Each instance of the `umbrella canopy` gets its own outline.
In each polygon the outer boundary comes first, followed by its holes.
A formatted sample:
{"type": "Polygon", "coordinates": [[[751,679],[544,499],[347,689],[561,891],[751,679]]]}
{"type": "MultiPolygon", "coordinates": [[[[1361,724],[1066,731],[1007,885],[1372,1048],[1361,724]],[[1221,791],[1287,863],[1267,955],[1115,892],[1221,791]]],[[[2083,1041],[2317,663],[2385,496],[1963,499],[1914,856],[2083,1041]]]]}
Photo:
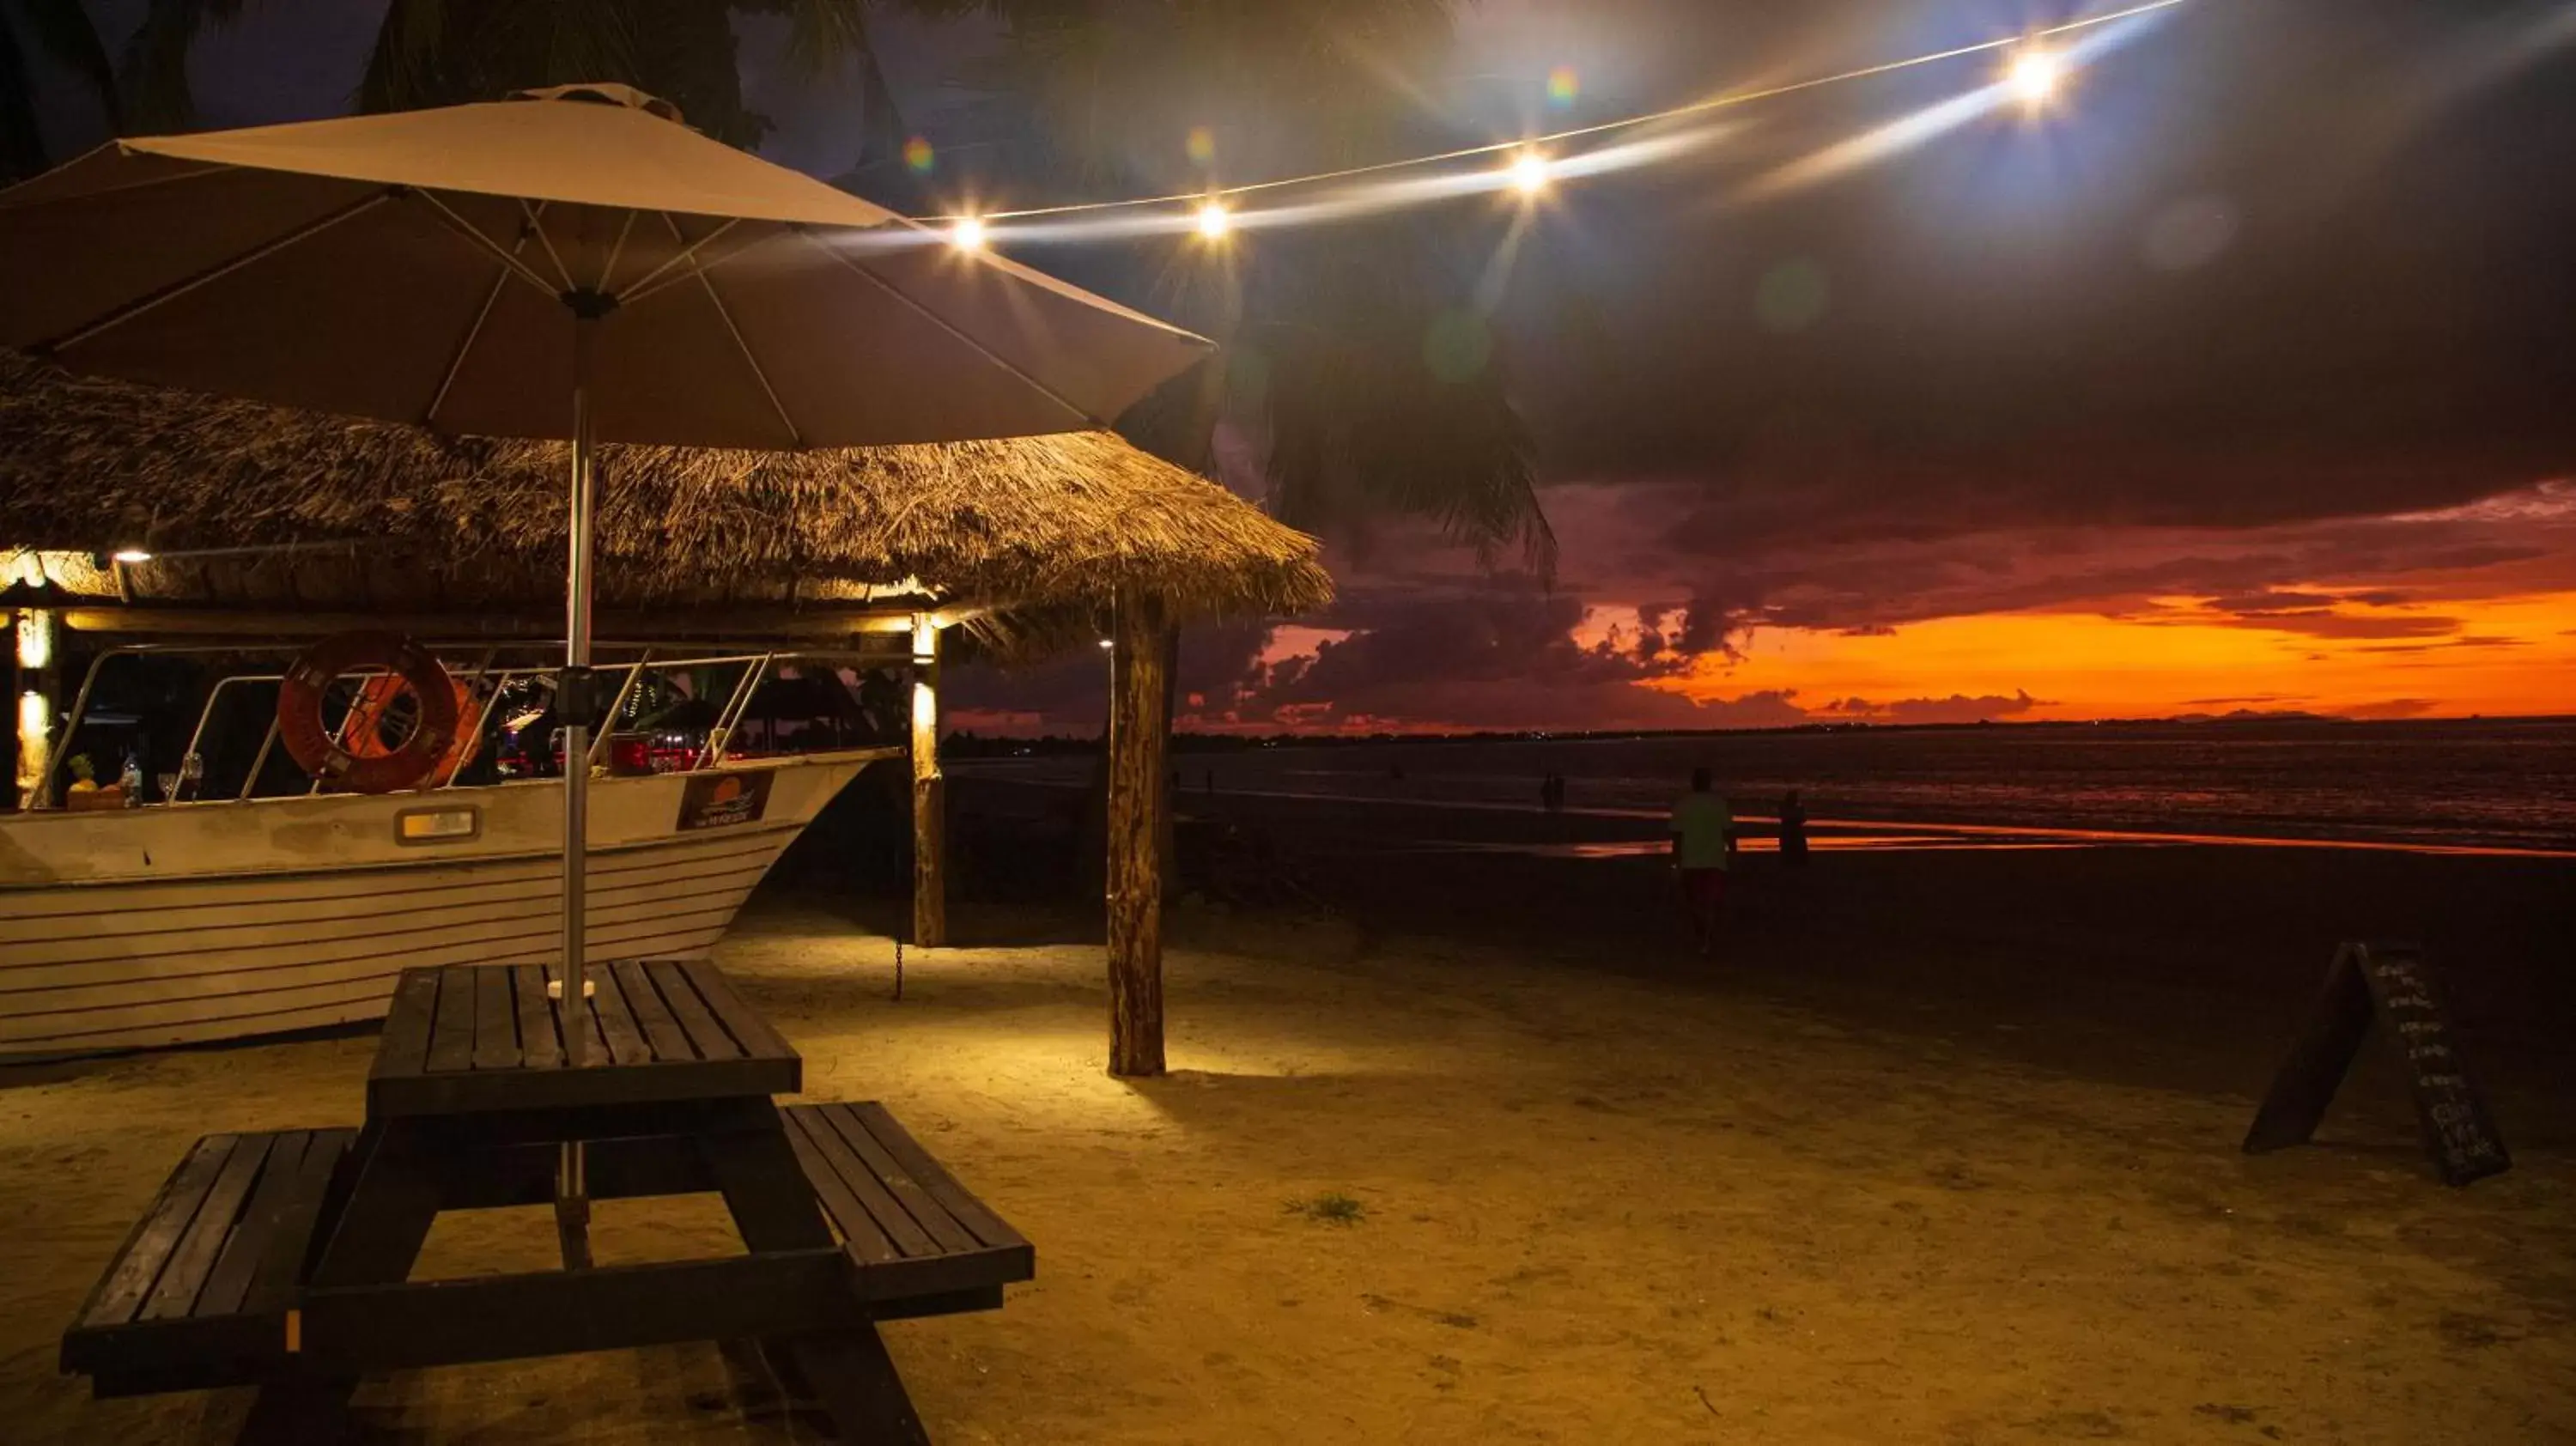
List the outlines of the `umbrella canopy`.
{"type": "MultiPolygon", "coordinates": [[[[556,701],[566,714],[566,757],[585,757],[596,492],[594,440],[787,450],[1030,435],[1095,428],[1205,352],[1205,341],[987,255],[954,249],[903,218],[687,130],[670,107],[623,85],[533,91],[506,102],[115,143],[0,195],[0,344],[36,351],[71,369],[465,433],[570,440],[566,660],[556,701]]],[[[583,962],[587,773],[565,775],[564,956],[583,962]]],[[[565,1198],[581,1197],[579,1151],[567,1148],[565,1198]]],[[[570,1029],[566,1055],[578,1064],[584,1032],[570,1029]]]]}
{"type": "Polygon", "coordinates": [[[574,311],[597,316],[589,426],[599,440],[774,449],[958,440],[1094,429],[1208,350],[1204,340],[988,254],[959,251],[932,229],[696,133],[630,87],[565,87],[508,101],[182,136],[120,140],[0,195],[0,345],[37,351],[78,370],[479,435],[571,438],[574,311]]]}

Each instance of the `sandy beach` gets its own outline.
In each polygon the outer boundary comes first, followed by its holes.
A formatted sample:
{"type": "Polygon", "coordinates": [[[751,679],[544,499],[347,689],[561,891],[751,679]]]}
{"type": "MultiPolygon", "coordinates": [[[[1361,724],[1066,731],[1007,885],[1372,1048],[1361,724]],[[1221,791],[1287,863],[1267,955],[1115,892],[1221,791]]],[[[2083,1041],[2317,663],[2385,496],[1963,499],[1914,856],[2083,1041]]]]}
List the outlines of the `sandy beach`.
{"type": "MultiPolygon", "coordinates": [[[[964,915],[974,948],[911,953],[896,1003],[890,941],[812,888],[765,891],[719,955],[807,1058],[809,1098],[880,1098],[1038,1245],[1039,1275],[998,1313],[889,1325],[886,1335],[934,1440],[972,1442],[2017,1442],[2062,1441],[2542,1442],[2576,1437],[2576,1182],[2558,1054],[2538,1028],[2475,1030],[2515,1170],[2460,1192],[2431,1181],[2397,1082],[2367,1057],[2314,1148],[2248,1159],[2236,1143],[2323,958],[2294,958],[2270,975],[2202,957],[2161,973],[2136,952],[2238,908],[2210,879],[2266,878],[2210,849],[2157,851],[2159,875],[2117,850],[1975,856],[1897,853],[1834,869],[1796,898],[1750,874],[1735,957],[1704,967],[1659,943],[1645,861],[1476,866],[1490,890],[1460,897],[1434,868],[1388,898],[1315,919],[1182,907],[1169,963],[1173,1075],[1135,1084],[1106,1077],[1100,956],[1076,913],[988,903],[964,915]],[[2055,915],[2093,890],[2181,900],[2130,947],[2073,947],[2055,915]],[[1574,900],[1621,927],[1531,932],[1540,887],[1574,900]]],[[[197,1133],[357,1120],[368,1034],[0,1074],[0,1415],[11,1441],[226,1441],[248,1403],[240,1391],[99,1403],[54,1370],[55,1337],[167,1168],[197,1133]]],[[[373,1438],[409,1442],[820,1440],[822,1418],[719,1350],[677,1349],[391,1376],[357,1398],[373,1438]]],[[[602,1260],[738,1249],[713,1197],[602,1206],[602,1260]]],[[[417,1275],[546,1266],[552,1234],[541,1210],[444,1219],[417,1275]]],[[[2479,862],[2457,906],[2521,937],[2563,881],[2479,862]]],[[[2472,969],[2461,993],[2530,1016],[2529,971],[2490,989],[2472,969]]]]}

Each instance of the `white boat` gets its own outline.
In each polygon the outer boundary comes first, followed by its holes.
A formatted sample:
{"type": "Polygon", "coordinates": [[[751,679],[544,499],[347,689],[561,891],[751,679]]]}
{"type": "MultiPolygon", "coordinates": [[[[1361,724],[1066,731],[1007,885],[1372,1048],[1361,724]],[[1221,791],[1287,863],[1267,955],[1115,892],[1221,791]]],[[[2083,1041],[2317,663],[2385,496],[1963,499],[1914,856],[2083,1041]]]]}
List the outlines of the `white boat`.
{"type": "MultiPolygon", "coordinates": [[[[561,958],[561,780],[535,779],[492,786],[372,795],[320,795],[0,816],[0,1058],[62,1055],[211,1041],[381,1018],[399,970],[417,964],[539,962],[561,958]]],[[[784,848],[867,763],[904,752],[882,746],[595,781],[590,799],[587,954],[592,961],[699,953],[714,943],[784,848]]]]}
{"type": "MultiPolygon", "coordinates": [[[[563,784],[559,775],[371,794],[323,792],[304,783],[282,796],[254,796],[279,736],[274,723],[235,796],[216,800],[0,814],[0,1061],[228,1040],[381,1018],[400,970],[417,965],[561,961],[563,784]]],[[[754,759],[726,756],[775,653],[649,661],[649,650],[609,671],[624,678],[611,717],[647,674],[714,668],[738,672],[705,736],[667,735],[629,765],[595,770],[588,812],[586,957],[590,962],[699,954],[711,947],[784,849],[867,764],[907,754],[903,746],[836,747],[754,759]]],[[[493,667],[489,658],[470,674],[478,700],[468,732],[483,733],[507,684],[553,688],[549,667],[493,667]]],[[[227,689],[278,683],[275,673],[231,673],[209,688],[186,752],[192,768],[227,689]]],[[[103,665],[143,649],[115,649],[94,660],[71,716],[82,718],[103,665]]],[[[604,736],[589,757],[598,765],[612,753],[604,736]]]]}

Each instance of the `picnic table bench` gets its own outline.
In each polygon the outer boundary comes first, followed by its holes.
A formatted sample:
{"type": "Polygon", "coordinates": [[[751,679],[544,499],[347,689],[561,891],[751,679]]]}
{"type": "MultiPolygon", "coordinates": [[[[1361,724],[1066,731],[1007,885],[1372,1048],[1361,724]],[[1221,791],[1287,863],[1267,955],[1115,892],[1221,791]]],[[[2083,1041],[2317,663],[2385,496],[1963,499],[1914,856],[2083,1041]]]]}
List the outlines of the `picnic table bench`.
{"type": "Polygon", "coordinates": [[[709,963],[653,961],[594,967],[588,995],[540,966],[463,966],[403,973],[370,1076],[364,1128],[207,1135],[188,1153],[110,1264],[62,1342],[62,1369],[89,1375],[99,1396],[252,1383],[282,1401],[346,1392],[360,1375],[384,1370],[695,1341],[756,1339],[789,1379],[811,1385],[852,1439],[926,1440],[874,1327],[879,1321],[1000,1306],[1005,1285],[1033,1278],[1034,1250],[876,1103],[775,1106],[767,1095],[801,1085],[801,1060],[709,963]],[[589,1200],[720,1191],[748,1251],[718,1258],[594,1268],[586,1239],[589,1200]],[[408,1277],[438,1212],[554,1203],[564,1269],[417,1281],[408,1277]],[[566,1019],[596,1032],[581,1066],[566,1063],[561,1032],[566,1019]]]}

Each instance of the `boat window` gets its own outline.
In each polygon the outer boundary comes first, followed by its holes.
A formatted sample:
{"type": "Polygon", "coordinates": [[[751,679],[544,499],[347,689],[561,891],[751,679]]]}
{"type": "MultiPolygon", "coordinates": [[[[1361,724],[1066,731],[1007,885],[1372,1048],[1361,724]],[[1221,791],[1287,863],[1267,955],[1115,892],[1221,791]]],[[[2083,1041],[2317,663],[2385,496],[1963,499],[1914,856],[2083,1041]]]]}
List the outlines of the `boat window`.
{"type": "Polygon", "coordinates": [[[409,809],[398,812],[395,819],[396,842],[407,845],[436,844],[468,841],[480,837],[481,809],[473,806],[452,806],[448,807],[409,809]]]}

